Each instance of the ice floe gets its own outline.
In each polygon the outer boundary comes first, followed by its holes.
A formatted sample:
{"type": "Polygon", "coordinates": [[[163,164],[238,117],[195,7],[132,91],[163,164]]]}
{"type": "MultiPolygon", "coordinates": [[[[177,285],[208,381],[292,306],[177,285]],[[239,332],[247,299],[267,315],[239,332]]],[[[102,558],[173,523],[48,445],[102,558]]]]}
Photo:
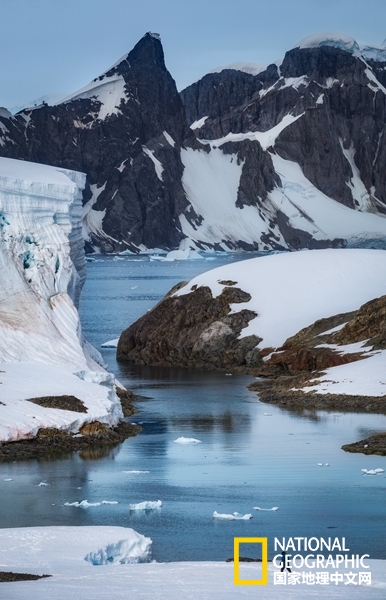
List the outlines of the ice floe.
{"type": "Polygon", "coordinates": [[[194,444],[202,443],[200,440],[193,438],[182,437],[184,436],[178,438],[173,442],[175,443],[183,445],[194,444]]]}
{"type": "Polygon", "coordinates": [[[118,344],[119,338],[117,338],[106,342],[102,344],[101,345],[102,348],[116,348],[118,344]]]}
{"type": "Polygon", "coordinates": [[[225,514],[219,513],[215,510],[213,513],[213,518],[221,519],[226,520],[248,520],[253,518],[253,515],[249,513],[247,514],[242,515],[241,513],[235,512],[231,514],[225,514]]]}
{"type": "Polygon", "coordinates": [[[140,471],[135,470],[131,471],[122,471],[122,473],[132,473],[134,475],[140,475],[142,473],[150,473],[150,471],[140,471]]]}
{"type": "Polygon", "coordinates": [[[137,474],[135,475],[141,474],[145,474],[151,472],[148,470],[124,470],[121,472],[128,474],[137,474]]]}
{"type": "Polygon", "coordinates": [[[105,505],[109,505],[118,504],[118,502],[116,501],[110,501],[104,500],[100,502],[90,503],[89,504],[88,500],[84,500],[80,502],[76,501],[72,503],[66,502],[63,506],[76,507],[85,508],[98,506],[105,505]]]}
{"type": "Polygon", "coordinates": [[[279,510],[279,507],[265,508],[258,507],[254,507],[253,506],[254,510],[263,511],[275,511],[279,510]]]}
{"type": "Polygon", "coordinates": [[[376,468],[378,469],[369,469],[371,470],[365,469],[361,469],[362,473],[365,475],[377,475],[385,472],[385,470],[381,468],[376,468]]]}
{"type": "Polygon", "coordinates": [[[159,509],[162,507],[162,503],[161,499],[156,501],[145,501],[140,503],[134,504],[130,504],[129,507],[131,511],[138,510],[146,510],[144,511],[159,509]]]}

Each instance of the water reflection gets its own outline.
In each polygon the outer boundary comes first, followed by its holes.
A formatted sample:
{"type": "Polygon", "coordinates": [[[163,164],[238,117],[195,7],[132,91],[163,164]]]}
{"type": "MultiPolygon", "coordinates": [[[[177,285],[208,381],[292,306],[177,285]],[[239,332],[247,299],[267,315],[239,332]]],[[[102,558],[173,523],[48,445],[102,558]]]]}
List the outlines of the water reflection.
{"type": "Polygon", "coordinates": [[[235,414],[227,411],[220,415],[206,414],[195,414],[184,417],[172,417],[171,422],[173,426],[180,427],[187,426],[196,432],[211,432],[218,430],[227,433],[241,433],[248,434],[251,427],[251,419],[249,414],[235,414]]]}
{"type": "Polygon", "coordinates": [[[111,444],[98,446],[94,446],[83,450],[79,452],[79,457],[83,460],[87,461],[91,461],[98,460],[102,458],[108,458],[113,461],[118,455],[121,451],[122,443],[117,444],[111,444]]]}

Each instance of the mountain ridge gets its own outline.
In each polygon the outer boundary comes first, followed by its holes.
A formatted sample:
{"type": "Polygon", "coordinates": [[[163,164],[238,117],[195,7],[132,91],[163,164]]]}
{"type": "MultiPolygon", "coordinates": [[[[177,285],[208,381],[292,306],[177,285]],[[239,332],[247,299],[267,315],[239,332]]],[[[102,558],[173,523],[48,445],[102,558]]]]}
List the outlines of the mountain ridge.
{"type": "MultiPolygon", "coordinates": [[[[88,85],[54,105],[28,108],[13,116],[0,112],[0,155],[83,171],[88,175],[84,196],[84,235],[87,249],[108,252],[184,248],[231,250],[279,250],[371,244],[386,246],[386,186],[382,173],[386,158],[385,131],[386,60],[364,59],[349,36],[338,37],[335,45],[320,43],[320,36],[313,36],[287,52],[281,64],[273,64],[254,75],[232,68],[208,74],[178,94],[175,82],[166,67],[159,35],[148,32],[132,50],[88,85]]],[[[382,47],[377,49],[380,58],[384,59],[382,47]]]]}

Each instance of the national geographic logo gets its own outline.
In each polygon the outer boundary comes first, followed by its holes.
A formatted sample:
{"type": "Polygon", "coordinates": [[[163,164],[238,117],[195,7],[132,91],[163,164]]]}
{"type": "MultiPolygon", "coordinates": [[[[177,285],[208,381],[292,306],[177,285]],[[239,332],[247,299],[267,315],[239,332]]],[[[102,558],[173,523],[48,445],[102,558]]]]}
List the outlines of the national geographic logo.
{"type": "MultiPolygon", "coordinates": [[[[371,585],[371,579],[370,565],[366,563],[370,555],[348,554],[350,550],[346,545],[346,538],[319,538],[293,537],[281,539],[274,537],[274,548],[275,556],[273,557],[271,573],[274,585],[351,585],[356,586],[371,585]]],[[[268,585],[268,537],[236,537],[234,541],[234,585],[268,585]],[[261,565],[261,579],[245,579],[240,577],[240,544],[259,545],[261,548],[261,559],[256,559],[261,565]]],[[[257,569],[259,575],[260,569],[257,569]]]]}
{"type": "Polygon", "coordinates": [[[250,537],[239,537],[234,539],[234,585],[268,585],[268,538],[264,537],[258,537],[254,538],[250,537]],[[262,566],[262,574],[261,579],[254,580],[240,579],[240,544],[261,544],[262,566]]]}

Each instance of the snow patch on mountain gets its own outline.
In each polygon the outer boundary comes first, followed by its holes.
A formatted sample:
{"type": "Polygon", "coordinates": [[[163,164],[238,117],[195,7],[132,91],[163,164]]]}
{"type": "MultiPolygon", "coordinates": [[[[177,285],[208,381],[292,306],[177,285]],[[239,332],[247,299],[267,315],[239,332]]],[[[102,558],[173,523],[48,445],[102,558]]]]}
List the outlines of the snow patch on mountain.
{"type": "MultiPolygon", "coordinates": [[[[328,197],[319,190],[306,178],[298,164],[284,159],[276,154],[271,155],[276,173],[280,176],[282,187],[276,187],[269,195],[271,201],[274,206],[288,216],[291,226],[309,232],[316,240],[342,238],[349,239],[359,236],[363,239],[368,238],[386,239],[386,220],[385,216],[352,209],[345,206],[328,197]]],[[[346,157],[353,169],[353,177],[348,184],[357,198],[362,210],[369,205],[368,195],[362,182],[354,162],[352,152],[347,151],[346,157]]]]}
{"type": "Polygon", "coordinates": [[[323,32],[307,36],[293,46],[293,49],[298,48],[302,49],[309,48],[317,48],[323,46],[330,46],[344,50],[351,53],[359,53],[360,48],[355,39],[350,36],[341,33],[331,32],[323,32]]]}
{"type": "MultiPolygon", "coordinates": [[[[244,162],[238,160],[236,154],[224,154],[220,148],[212,149],[209,154],[201,150],[181,149],[181,157],[184,167],[182,182],[189,201],[195,212],[200,218],[198,222],[190,221],[184,213],[180,217],[180,222],[183,233],[191,240],[199,242],[208,247],[218,244],[225,250],[229,250],[241,240],[251,244],[260,242],[261,234],[270,232],[268,221],[265,222],[257,206],[245,206],[241,209],[236,206],[237,194],[244,162]]],[[[279,232],[275,229],[279,239],[286,245],[279,232]]]]}
{"type": "Polygon", "coordinates": [[[126,102],[127,98],[125,91],[125,79],[120,75],[114,74],[110,76],[105,75],[95,79],[91,83],[65,98],[56,104],[62,104],[81,99],[94,99],[101,104],[96,119],[103,120],[108,116],[121,114],[119,108],[122,102],[126,102]]]}
{"type": "Polygon", "coordinates": [[[219,73],[225,70],[235,70],[244,72],[252,75],[256,75],[266,70],[268,63],[249,63],[239,61],[241,62],[234,62],[227,65],[214,68],[208,73],[219,73]]]}
{"type": "MultiPolygon", "coordinates": [[[[276,139],[283,130],[304,115],[304,113],[295,116],[292,114],[286,114],[278,124],[266,131],[262,132],[258,131],[241,133],[229,133],[224,137],[214,140],[200,140],[201,142],[210,144],[212,148],[220,147],[227,142],[239,142],[247,139],[252,140],[257,140],[265,151],[269,146],[274,146],[276,139]]],[[[205,120],[208,117],[204,117],[205,120]]]]}

